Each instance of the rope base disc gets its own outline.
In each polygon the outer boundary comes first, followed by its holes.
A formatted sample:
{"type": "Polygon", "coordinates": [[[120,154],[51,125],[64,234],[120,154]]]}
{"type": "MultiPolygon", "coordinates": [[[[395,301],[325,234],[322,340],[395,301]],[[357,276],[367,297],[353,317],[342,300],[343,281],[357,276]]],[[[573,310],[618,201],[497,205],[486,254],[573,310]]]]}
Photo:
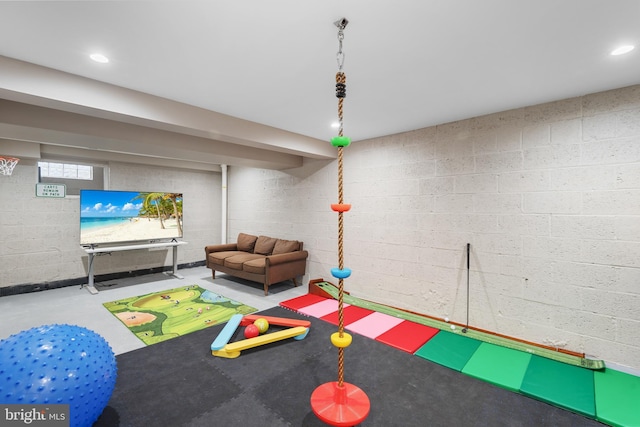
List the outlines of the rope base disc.
{"type": "Polygon", "coordinates": [[[314,413],[319,419],[328,424],[335,426],[343,426],[345,427],[358,425],[368,416],[370,409],[370,402],[368,397],[365,392],[358,387],[352,384],[344,382],[342,387],[338,386],[338,382],[330,382],[321,385],[315,389],[311,396],[311,406],[314,413]]]}

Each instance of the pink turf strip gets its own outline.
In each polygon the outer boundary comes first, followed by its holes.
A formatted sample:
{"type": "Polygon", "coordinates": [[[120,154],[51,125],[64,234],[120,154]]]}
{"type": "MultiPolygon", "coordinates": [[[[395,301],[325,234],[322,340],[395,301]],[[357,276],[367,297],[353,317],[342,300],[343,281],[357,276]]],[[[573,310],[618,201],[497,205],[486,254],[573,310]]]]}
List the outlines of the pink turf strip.
{"type": "Polygon", "coordinates": [[[375,312],[357,321],[350,324],[346,328],[351,331],[368,337],[374,339],[400,323],[404,320],[378,312],[375,312]]]}
{"type": "MultiPolygon", "coordinates": [[[[298,311],[303,314],[319,318],[332,313],[338,311],[338,301],[331,299],[326,299],[323,301],[321,301],[308,306],[299,308],[298,311]]],[[[350,306],[347,304],[343,304],[343,308],[350,306]]]]}

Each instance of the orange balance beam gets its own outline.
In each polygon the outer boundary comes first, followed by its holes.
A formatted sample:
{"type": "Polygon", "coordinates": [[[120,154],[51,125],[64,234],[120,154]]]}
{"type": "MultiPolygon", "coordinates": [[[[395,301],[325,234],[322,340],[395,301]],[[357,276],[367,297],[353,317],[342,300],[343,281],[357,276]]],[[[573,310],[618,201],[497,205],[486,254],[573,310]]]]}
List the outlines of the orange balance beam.
{"type": "Polygon", "coordinates": [[[301,326],[306,328],[310,328],[311,322],[307,320],[302,320],[276,317],[256,315],[245,315],[241,321],[239,326],[247,326],[254,323],[258,319],[263,318],[271,325],[287,327],[294,327],[301,326]]]}

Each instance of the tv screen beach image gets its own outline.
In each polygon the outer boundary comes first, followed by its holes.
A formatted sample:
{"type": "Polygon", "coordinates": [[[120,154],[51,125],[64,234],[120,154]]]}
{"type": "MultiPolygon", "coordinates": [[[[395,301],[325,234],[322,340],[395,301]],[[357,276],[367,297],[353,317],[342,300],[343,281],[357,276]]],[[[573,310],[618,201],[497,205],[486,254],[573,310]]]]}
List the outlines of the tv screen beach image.
{"type": "Polygon", "coordinates": [[[119,243],[139,241],[162,240],[168,240],[182,237],[183,202],[181,193],[146,192],[95,190],[80,190],[80,244],[85,245],[96,245],[108,243],[119,243]]]}

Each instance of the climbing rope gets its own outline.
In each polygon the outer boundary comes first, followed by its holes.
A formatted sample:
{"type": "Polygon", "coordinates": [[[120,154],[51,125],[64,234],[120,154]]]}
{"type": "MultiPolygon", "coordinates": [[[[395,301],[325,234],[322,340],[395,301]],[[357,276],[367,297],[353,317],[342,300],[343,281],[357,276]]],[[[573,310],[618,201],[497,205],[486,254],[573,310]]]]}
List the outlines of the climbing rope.
{"type": "Polygon", "coordinates": [[[332,275],[339,280],[338,291],[338,332],[331,334],[331,343],[338,348],[338,381],[323,384],[316,388],[311,396],[311,405],[314,412],[322,421],[331,425],[342,426],[359,425],[367,416],[370,409],[370,402],[366,393],[356,386],[344,381],[344,349],[351,344],[352,337],[344,331],[344,280],[350,276],[351,270],[344,267],[344,253],[343,249],[344,231],[343,213],[349,210],[351,206],[344,203],[343,184],[343,148],[350,144],[350,138],[343,136],[343,105],[346,94],[346,74],[342,71],[344,60],[344,54],[342,50],[343,31],[349,21],[344,18],[334,23],[338,28],[339,49],[337,54],[338,70],[336,77],[336,95],[338,103],[339,135],[331,139],[332,145],[338,149],[338,195],[339,203],[332,205],[332,209],[338,213],[338,261],[339,267],[331,269],[332,275]]]}
{"type": "MultiPolygon", "coordinates": [[[[338,24],[338,32],[339,48],[337,56],[339,70],[336,74],[336,96],[338,99],[338,111],[339,129],[338,136],[343,138],[343,105],[346,94],[346,76],[342,69],[344,61],[344,54],[342,51],[342,41],[344,37],[343,31],[347,22],[342,22],[338,24]]],[[[344,269],[344,227],[343,212],[338,212],[338,263],[340,271],[344,269]]],[[[344,279],[339,278],[338,319],[338,327],[339,337],[343,339],[344,333],[344,312],[343,314],[344,279]]],[[[344,199],[343,184],[343,146],[338,146],[338,198],[339,204],[343,204],[344,199]]],[[[338,385],[342,388],[344,381],[344,347],[338,347],[338,385]]]]}

